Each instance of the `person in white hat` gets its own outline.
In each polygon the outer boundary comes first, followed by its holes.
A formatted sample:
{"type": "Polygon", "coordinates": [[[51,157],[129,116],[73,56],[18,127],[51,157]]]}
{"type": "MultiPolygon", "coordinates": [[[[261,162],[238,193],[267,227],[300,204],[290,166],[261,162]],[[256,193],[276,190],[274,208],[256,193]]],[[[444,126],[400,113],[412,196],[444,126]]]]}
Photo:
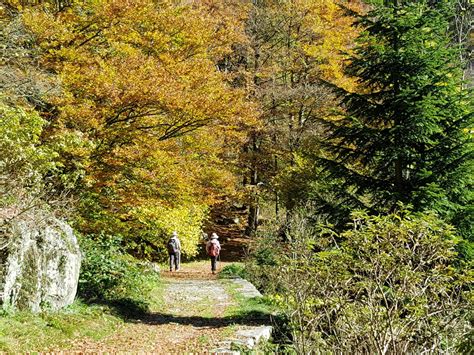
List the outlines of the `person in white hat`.
{"type": "Polygon", "coordinates": [[[221,249],[220,242],[219,244],[218,238],[219,238],[217,234],[216,233],[212,233],[212,234],[209,241],[207,242],[206,247],[206,251],[209,256],[210,256],[211,260],[211,270],[213,274],[215,274],[217,269],[217,259],[220,253],[221,249]]]}
{"type": "Polygon", "coordinates": [[[169,256],[170,272],[173,271],[173,265],[175,269],[175,271],[179,271],[180,267],[180,255],[181,247],[180,242],[177,235],[177,231],[173,231],[172,236],[169,240],[167,246],[169,256]]]}

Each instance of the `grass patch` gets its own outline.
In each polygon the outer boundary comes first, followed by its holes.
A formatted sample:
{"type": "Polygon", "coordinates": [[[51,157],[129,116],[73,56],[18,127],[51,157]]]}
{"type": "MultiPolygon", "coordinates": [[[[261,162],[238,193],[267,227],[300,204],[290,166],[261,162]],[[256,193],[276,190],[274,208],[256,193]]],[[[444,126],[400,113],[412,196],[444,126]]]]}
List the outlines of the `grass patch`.
{"type": "Polygon", "coordinates": [[[267,297],[247,297],[242,294],[239,286],[230,280],[222,279],[221,281],[229,295],[231,296],[235,303],[234,305],[227,308],[225,316],[242,320],[248,320],[251,324],[252,322],[261,323],[266,320],[269,325],[271,315],[275,313],[277,309],[267,297]]]}
{"type": "MultiPolygon", "coordinates": [[[[164,283],[157,277],[142,279],[145,283],[141,285],[142,293],[139,298],[135,297],[89,303],[77,300],[70,306],[58,311],[48,311],[36,314],[24,311],[0,311],[0,353],[53,352],[71,349],[73,340],[83,339],[100,340],[113,333],[129,319],[139,318],[149,310],[163,310],[164,283]]],[[[139,290],[135,290],[137,294],[139,290]]]]}
{"type": "Polygon", "coordinates": [[[224,267],[219,274],[219,277],[222,281],[229,295],[233,298],[235,305],[227,309],[227,316],[239,318],[244,317],[252,317],[253,315],[264,316],[268,316],[275,312],[275,308],[269,300],[265,297],[245,297],[240,290],[240,286],[228,279],[236,278],[234,277],[246,278],[247,274],[243,263],[233,263],[224,267]]]}
{"type": "Polygon", "coordinates": [[[214,310],[212,306],[213,302],[213,298],[209,297],[205,299],[204,299],[196,305],[195,309],[199,311],[195,314],[199,314],[201,317],[210,319],[215,317],[214,310]]]}
{"type": "Polygon", "coordinates": [[[110,313],[110,309],[97,305],[90,306],[76,300],[72,305],[60,311],[35,314],[29,312],[3,313],[0,318],[0,351],[10,353],[37,351],[43,351],[66,350],[70,348],[71,340],[82,338],[100,339],[112,333],[124,321],[110,313]]]}
{"type": "Polygon", "coordinates": [[[147,299],[148,303],[149,310],[152,312],[163,311],[165,304],[165,294],[166,282],[162,279],[158,279],[154,281],[154,285],[149,285],[148,288],[149,290],[147,299]]]}
{"type": "Polygon", "coordinates": [[[134,285],[123,292],[124,297],[119,297],[102,300],[94,300],[92,304],[96,303],[108,306],[113,314],[125,320],[140,318],[153,311],[162,309],[164,304],[164,282],[155,274],[151,274],[148,272],[143,274],[139,281],[135,281],[134,285]]]}
{"type": "Polygon", "coordinates": [[[200,345],[208,345],[211,341],[208,335],[200,335],[197,340],[200,345]]]}

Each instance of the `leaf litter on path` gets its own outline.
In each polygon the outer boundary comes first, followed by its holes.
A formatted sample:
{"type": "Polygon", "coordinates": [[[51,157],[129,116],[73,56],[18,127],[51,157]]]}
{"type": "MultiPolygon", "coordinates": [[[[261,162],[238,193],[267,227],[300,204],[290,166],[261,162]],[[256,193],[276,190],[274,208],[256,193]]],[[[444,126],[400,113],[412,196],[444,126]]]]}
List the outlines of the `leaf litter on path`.
{"type": "Polygon", "coordinates": [[[100,353],[129,352],[136,353],[143,352],[163,354],[206,354],[228,336],[232,325],[230,320],[223,317],[227,308],[235,304],[215,275],[211,275],[208,264],[194,263],[189,265],[184,265],[180,272],[162,272],[162,278],[165,285],[163,301],[158,309],[151,309],[151,312],[135,320],[126,320],[123,324],[115,333],[100,341],[95,341],[88,339],[76,340],[68,351],[78,354],[83,353],[100,353]]]}

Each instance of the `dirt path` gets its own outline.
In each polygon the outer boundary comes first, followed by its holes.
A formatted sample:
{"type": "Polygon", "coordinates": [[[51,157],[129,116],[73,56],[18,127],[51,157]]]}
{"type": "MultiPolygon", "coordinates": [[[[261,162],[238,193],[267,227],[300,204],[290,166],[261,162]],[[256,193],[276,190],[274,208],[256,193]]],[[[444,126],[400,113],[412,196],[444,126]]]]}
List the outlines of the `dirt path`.
{"type": "Polygon", "coordinates": [[[176,273],[162,272],[162,278],[165,286],[162,304],[156,306],[150,313],[139,319],[132,321],[126,321],[115,333],[99,342],[84,340],[75,341],[71,350],[77,353],[150,352],[162,354],[205,353],[217,346],[220,341],[232,335],[233,329],[232,320],[225,316],[226,309],[235,303],[215,275],[210,274],[208,263],[194,263],[189,265],[183,265],[181,271],[176,273]]]}

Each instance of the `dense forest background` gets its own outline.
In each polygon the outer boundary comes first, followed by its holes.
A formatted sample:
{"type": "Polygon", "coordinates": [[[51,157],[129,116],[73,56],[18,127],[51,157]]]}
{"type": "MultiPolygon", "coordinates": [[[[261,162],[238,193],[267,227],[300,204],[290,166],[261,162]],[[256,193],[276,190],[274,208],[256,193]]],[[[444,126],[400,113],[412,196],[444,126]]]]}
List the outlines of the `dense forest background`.
{"type": "Polygon", "coordinates": [[[148,258],[161,249],[164,238],[174,229],[183,236],[184,252],[194,256],[202,227],[213,209],[247,208],[247,235],[255,235],[259,218],[288,220],[296,207],[311,204],[314,217],[323,218],[342,228],[352,209],[366,209],[372,212],[390,212],[398,202],[412,205],[415,210],[435,210],[449,222],[454,223],[465,237],[472,235],[472,200],[468,170],[469,102],[461,80],[470,70],[470,3],[442,1],[414,6],[410,11],[426,12],[426,20],[408,14],[395,19],[397,9],[374,25],[373,14],[359,20],[372,7],[360,1],[264,1],[252,2],[198,1],[140,1],[6,1],[1,6],[1,59],[2,151],[2,204],[20,212],[37,204],[46,204],[72,221],[76,229],[85,235],[119,235],[132,253],[148,258]]]}
{"type": "MultiPolygon", "coordinates": [[[[415,278],[440,281],[426,294],[442,303],[405,305],[396,295],[384,305],[401,315],[414,314],[419,339],[429,339],[430,327],[444,334],[454,332],[448,316],[434,327],[429,317],[419,319],[419,309],[461,309],[460,290],[465,289],[473,255],[473,171],[472,30],[473,3],[468,0],[411,1],[316,0],[201,0],[191,1],[154,0],[2,0],[0,6],[0,207],[5,222],[35,210],[48,210],[71,223],[89,250],[112,250],[111,243],[137,259],[158,260],[165,256],[165,243],[173,229],[179,232],[185,258],[196,256],[203,232],[216,231],[216,217],[245,216],[237,222],[247,236],[258,240],[251,269],[261,288],[284,298],[280,301],[303,318],[289,319],[296,324],[305,324],[300,351],[306,354],[313,332],[347,340],[344,346],[326,341],[334,349],[386,349],[402,351],[403,344],[393,345],[394,333],[384,344],[359,342],[356,329],[331,328],[335,309],[325,308],[328,318],[316,323],[313,317],[319,304],[297,300],[302,291],[290,283],[295,274],[315,282],[306,284],[308,293],[319,299],[354,299],[354,294],[344,289],[347,274],[370,275],[362,264],[385,265],[371,247],[379,244],[381,253],[418,270],[437,270],[437,262],[451,265],[442,274],[416,274],[410,281],[391,281],[404,287],[400,294],[410,294],[415,278]],[[343,253],[324,261],[326,253],[342,246],[343,253]],[[443,291],[452,296],[449,305],[437,298],[443,291]],[[337,284],[330,287],[328,269],[337,284]],[[290,249],[303,257],[295,261],[290,249]]],[[[369,317],[351,308],[345,322],[358,324],[369,317]]],[[[368,292],[369,303],[376,309],[381,300],[368,292]]],[[[374,285],[375,289],[389,287],[389,281],[374,285]]]]}

